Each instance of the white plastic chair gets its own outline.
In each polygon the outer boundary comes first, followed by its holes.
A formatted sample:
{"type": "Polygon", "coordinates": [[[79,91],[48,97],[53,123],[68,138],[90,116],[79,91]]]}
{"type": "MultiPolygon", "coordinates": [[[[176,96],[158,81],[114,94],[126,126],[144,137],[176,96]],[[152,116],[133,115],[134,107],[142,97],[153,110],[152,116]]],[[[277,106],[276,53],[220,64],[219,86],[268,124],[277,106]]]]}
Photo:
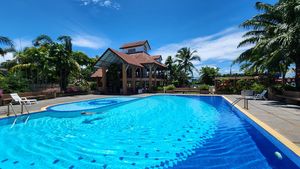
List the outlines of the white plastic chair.
{"type": "Polygon", "coordinates": [[[37,100],[35,99],[28,99],[25,97],[20,97],[17,93],[14,93],[10,94],[14,102],[19,102],[21,104],[31,105],[32,104],[37,104],[37,100]]]}
{"type": "Polygon", "coordinates": [[[241,93],[242,97],[246,99],[253,99],[254,97],[254,91],[252,90],[242,90],[241,93]]]}
{"type": "Polygon", "coordinates": [[[209,86],[209,93],[211,94],[215,94],[216,91],[215,86],[209,86]]]}
{"type": "Polygon", "coordinates": [[[263,92],[254,96],[255,101],[256,100],[259,99],[263,100],[261,99],[267,100],[265,96],[267,92],[267,90],[264,90],[263,92]]]}

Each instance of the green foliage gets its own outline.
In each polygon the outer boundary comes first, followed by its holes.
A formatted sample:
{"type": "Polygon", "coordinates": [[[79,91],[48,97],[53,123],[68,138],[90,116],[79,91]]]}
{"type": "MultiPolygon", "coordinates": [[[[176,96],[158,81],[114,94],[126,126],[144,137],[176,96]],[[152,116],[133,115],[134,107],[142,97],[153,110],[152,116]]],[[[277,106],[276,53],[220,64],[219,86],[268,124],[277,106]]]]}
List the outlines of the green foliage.
{"type": "Polygon", "coordinates": [[[263,85],[258,83],[253,83],[251,87],[251,91],[252,90],[256,93],[260,93],[267,88],[263,85]]]}
{"type": "Polygon", "coordinates": [[[97,90],[97,83],[95,82],[90,82],[89,85],[90,85],[90,89],[93,90],[97,90]]]}
{"type": "Polygon", "coordinates": [[[0,56],[3,56],[9,52],[13,52],[15,51],[14,46],[14,44],[12,40],[7,37],[1,36],[0,37],[0,46],[1,44],[0,51],[0,56]],[[4,48],[2,47],[3,45],[4,47],[4,48]]]}
{"type": "Polygon", "coordinates": [[[250,90],[252,86],[252,84],[255,82],[252,80],[238,80],[236,83],[236,87],[237,91],[246,90],[250,90]]]}
{"type": "Polygon", "coordinates": [[[66,90],[69,83],[74,84],[80,81],[86,81],[91,80],[90,75],[93,71],[93,65],[96,60],[90,58],[82,52],[72,52],[72,39],[68,36],[60,36],[57,42],[52,40],[49,36],[45,35],[39,35],[33,42],[34,47],[29,47],[19,52],[15,52],[14,59],[10,61],[3,62],[0,66],[9,70],[13,74],[17,73],[24,78],[29,80],[26,81],[31,84],[37,84],[58,83],[63,91],[66,90]]]}
{"type": "Polygon", "coordinates": [[[159,86],[158,88],[157,86],[157,91],[163,91],[165,89],[163,87],[159,86]]]}
{"type": "Polygon", "coordinates": [[[209,85],[205,84],[202,84],[198,86],[198,89],[203,90],[208,90],[209,89],[209,85]]]}
{"type": "Polygon", "coordinates": [[[0,89],[7,90],[8,90],[8,86],[6,78],[2,75],[0,73],[0,89]]]}
{"type": "Polygon", "coordinates": [[[300,90],[300,76],[296,76],[300,74],[300,40],[300,25],[299,4],[299,0],[281,0],[273,5],[260,2],[256,3],[256,7],[261,13],[246,21],[241,26],[250,30],[244,35],[245,39],[239,45],[240,48],[250,44],[252,47],[242,53],[235,61],[235,63],[240,63],[243,65],[240,67],[249,72],[261,73],[265,72],[272,73],[280,72],[284,78],[289,66],[295,64],[295,73],[296,87],[300,90]]]}
{"type": "Polygon", "coordinates": [[[19,73],[10,73],[5,77],[0,75],[0,89],[1,89],[5,90],[3,91],[8,93],[17,92],[24,92],[29,90],[28,83],[27,79],[23,78],[23,76],[19,73]]]}
{"type": "Polygon", "coordinates": [[[286,84],[288,85],[285,85],[281,88],[284,89],[286,91],[297,91],[297,88],[293,86],[286,84]]]}
{"type": "Polygon", "coordinates": [[[163,89],[166,90],[174,90],[176,87],[173,85],[167,85],[169,86],[164,86],[163,89]]]}
{"type": "Polygon", "coordinates": [[[209,85],[213,85],[214,83],[214,78],[220,75],[219,70],[219,68],[217,68],[205,66],[206,67],[202,67],[200,70],[200,83],[208,84],[209,85]]]}
{"type": "Polygon", "coordinates": [[[186,75],[190,74],[193,75],[193,73],[192,69],[196,69],[195,68],[192,62],[193,61],[201,61],[200,56],[194,54],[198,52],[195,50],[191,51],[191,49],[186,47],[184,47],[177,51],[176,58],[177,58],[176,62],[178,63],[178,67],[183,70],[183,71],[186,75]]]}
{"type": "Polygon", "coordinates": [[[196,55],[195,56],[196,51],[191,51],[190,48],[185,47],[180,49],[175,56],[176,60],[174,60],[170,55],[167,59],[165,63],[167,67],[167,83],[169,84],[173,84],[176,86],[184,86],[188,85],[192,75],[193,75],[193,69],[195,69],[194,65],[193,64],[194,61],[200,61],[200,57],[196,55]]]}

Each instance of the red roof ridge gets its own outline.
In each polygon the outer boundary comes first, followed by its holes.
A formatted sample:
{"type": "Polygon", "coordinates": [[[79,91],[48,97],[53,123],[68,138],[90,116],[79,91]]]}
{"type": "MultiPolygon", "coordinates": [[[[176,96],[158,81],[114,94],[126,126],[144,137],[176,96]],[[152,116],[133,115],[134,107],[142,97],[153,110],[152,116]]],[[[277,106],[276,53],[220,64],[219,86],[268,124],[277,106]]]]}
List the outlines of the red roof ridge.
{"type": "Polygon", "coordinates": [[[126,43],[121,46],[120,49],[123,49],[133,47],[140,46],[146,44],[147,42],[150,48],[150,46],[148,40],[140,40],[142,41],[138,41],[126,43]]]}
{"type": "Polygon", "coordinates": [[[116,55],[125,62],[127,62],[129,64],[134,65],[140,67],[144,67],[143,63],[144,64],[148,64],[153,63],[158,65],[162,67],[166,67],[165,65],[155,60],[155,57],[153,57],[147,53],[144,52],[131,54],[127,54],[111,48],[108,48],[98,60],[97,62],[109,51],[116,55]]]}

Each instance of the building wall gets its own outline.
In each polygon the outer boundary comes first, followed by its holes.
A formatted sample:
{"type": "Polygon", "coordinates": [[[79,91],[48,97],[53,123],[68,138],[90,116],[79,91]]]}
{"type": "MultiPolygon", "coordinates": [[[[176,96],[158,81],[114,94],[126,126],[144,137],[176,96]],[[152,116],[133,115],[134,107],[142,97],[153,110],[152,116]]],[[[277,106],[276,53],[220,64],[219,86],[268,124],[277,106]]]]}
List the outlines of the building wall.
{"type": "Polygon", "coordinates": [[[135,49],[137,53],[138,52],[147,52],[147,48],[144,46],[137,46],[139,47],[135,47],[124,49],[121,51],[124,53],[129,53],[127,52],[131,49],[135,49]]]}

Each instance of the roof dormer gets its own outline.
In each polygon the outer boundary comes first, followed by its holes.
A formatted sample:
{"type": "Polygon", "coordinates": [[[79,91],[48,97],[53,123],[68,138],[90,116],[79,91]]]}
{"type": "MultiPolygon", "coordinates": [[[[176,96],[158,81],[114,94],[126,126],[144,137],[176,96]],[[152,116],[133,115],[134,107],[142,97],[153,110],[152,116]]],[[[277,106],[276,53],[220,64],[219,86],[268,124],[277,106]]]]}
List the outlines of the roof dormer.
{"type": "Polygon", "coordinates": [[[140,41],[128,43],[125,44],[120,47],[121,50],[122,48],[122,52],[128,54],[138,53],[143,52],[148,53],[148,50],[151,50],[149,43],[147,40],[143,40],[145,41],[140,41]]]}

